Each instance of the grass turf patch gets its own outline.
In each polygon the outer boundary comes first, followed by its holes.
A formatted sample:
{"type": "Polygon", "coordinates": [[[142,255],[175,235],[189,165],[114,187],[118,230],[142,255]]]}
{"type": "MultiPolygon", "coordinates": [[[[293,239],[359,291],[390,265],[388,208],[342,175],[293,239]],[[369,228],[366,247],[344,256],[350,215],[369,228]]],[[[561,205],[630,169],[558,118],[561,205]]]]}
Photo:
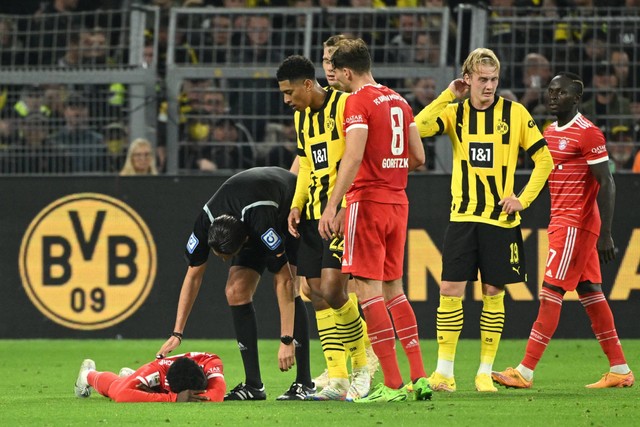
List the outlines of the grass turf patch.
{"type": "MultiPolygon", "coordinates": [[[[95,359],[98,370],[118,371],[123,366],[136,368],[152,360],[163,340],[0,340],[2,388],[0,392],[0,424],[5,426],[120,425],[192,425],[283,426],[294,425],[317,426],[402,426],[406,425],[489,426],[501,425],[518,426],[635,426],[640,416],[640,394],[637,386],[625,389],[589,390],[584,385],[596,381],[609,367],[596,339],[588,340],[553,340],[536,372],[533,389],[527,390],[499,389],[498,393],[479,393],[474,390],[474,380],[479,358],[479,340],[463,340],[459,343],[456,364],[457,393],[435,393],[432,401],[361,405],[343,402],[278,402],[274,399],[287,389],[295,377],[295,371],[281,373],[277,367],[278,340],[260,340],[261,368],[268,395],[268,401],[178,404],[143,403],[133,404],[116,404],[94,392],[89,399],[77,399],[73,393],[73,385],[83,358],[95,359]]],[[[223,359],[228,390],[245,379],[236,342],[231,340],[185,340],[179,351],[206,351],[218,354],[223,359]]],[[[503,340],[494,368],[499,370],[518,364],[522,357],[526,340],[503,340]]],[[[633,369],[640,356],[640,340],[625,340],[623,344],[628,361],[633,369]]],[[[434,369],[436,358],[435,342],[423,340],[422,347],[427,373],[434,369]]],[[[312,341],[311,360],[314,377],[323,371],[324,362],[318,341],[312,341]]],[[[398,353],[402,371],[407,379],[409,367],[399,345],[398,353]]],[[[382,375],[379,371],[374,380],[381,381],[382,375]]]]}

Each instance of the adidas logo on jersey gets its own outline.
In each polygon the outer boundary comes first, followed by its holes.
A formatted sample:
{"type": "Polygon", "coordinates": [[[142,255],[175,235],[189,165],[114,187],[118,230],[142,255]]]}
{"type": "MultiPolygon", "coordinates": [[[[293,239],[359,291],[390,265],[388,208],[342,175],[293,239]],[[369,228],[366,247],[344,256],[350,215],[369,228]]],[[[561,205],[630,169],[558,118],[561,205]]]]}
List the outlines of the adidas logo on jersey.
{"type": "Polygon", "coordinates": [[[550,269],[546,271],[545,276],[552,277],[553,277],[552,271],[550,269]]]}

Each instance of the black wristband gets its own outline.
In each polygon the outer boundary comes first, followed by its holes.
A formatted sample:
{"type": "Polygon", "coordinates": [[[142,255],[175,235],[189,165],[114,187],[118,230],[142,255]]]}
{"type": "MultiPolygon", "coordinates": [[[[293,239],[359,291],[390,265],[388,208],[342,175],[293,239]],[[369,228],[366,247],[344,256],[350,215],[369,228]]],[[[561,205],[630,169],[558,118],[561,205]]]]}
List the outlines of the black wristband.
{"type": "Polygon", "coordinates": [[[182,342],[183,334],[178,332],[174,332],[176,331],[172,332],[170,336],[178,338],[179,341],[182,342]]]}
{"type": "Polygon", "coordinates": [[[294,338],[290,336],[286,335],[282,336],[281,335],[280,340],[281,342],[286,345],[290,345],[294,340],[294,338]]]}

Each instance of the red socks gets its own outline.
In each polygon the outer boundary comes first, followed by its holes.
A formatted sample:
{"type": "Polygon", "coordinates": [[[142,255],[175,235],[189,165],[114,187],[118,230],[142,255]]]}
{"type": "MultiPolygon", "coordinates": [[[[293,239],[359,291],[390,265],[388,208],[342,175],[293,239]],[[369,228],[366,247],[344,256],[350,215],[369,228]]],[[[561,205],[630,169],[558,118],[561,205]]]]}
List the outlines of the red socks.
{"type": "Polygon", "coordinates": [[[609,361],[610,366],[621,365],[626,364],[626,360],[618,337],[612,312],[603,292],[594,292],[586,294],[580,296],[580,301],[584,307],[591,321],[591,326],[593,331],[609,361]]]}
{"type": "Polygon", "coordinates": [[[386,303],[387,308],[391,314],[396,333],[404,350],[409,362],[411,379],[415,381],[420,378],[427,376],[424,368],[419,341],[417,323],[415,314],[405,295],[401,294],[386,303]]]}
{"type": "Polygon", "coordinates": [[[396,356],[395,345],[395,334],[392,322],[386,307],[382,296],[365,300],[360,302],[368,328],[368,335],[375,353],[379,359],[384,377],[384,384],[389,388],[397,389],[401,387],[403,383],[396,356]]]}
{"type": "Polygon", "coordinates": [[[540,292],[540,305],[537,318],[531,330],[526,349],[525,356],[521,363],[524,366],[529,369],[534,370],[541,358],[548,344],[557,328],[562,307],[563,295],[553,291],[544,286],[540,292]]]}

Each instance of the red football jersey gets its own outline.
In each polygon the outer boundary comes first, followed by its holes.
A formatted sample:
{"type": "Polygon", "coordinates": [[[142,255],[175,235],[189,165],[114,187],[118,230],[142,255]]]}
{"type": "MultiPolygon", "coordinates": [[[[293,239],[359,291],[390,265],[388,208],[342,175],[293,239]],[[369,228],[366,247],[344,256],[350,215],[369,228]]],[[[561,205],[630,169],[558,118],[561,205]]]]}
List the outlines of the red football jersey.
{"type": "Polygon", "coordinates": [[[208,353],[190,352],[182,354],[155,360],[142,366],[130,377],[121,379],[125,382],[119,392],[120,396],[112,396],[117,401],[141,402],[146,401],[176,401],[176,394],[171,392],[166,379],[166,375],[172,363],[179,358],[186,357],[193,360],[202,367],[208,380],[208,385],[205,394],[212,401],[221,401],[225,390],[222,361],[217,355],[208,353]],[[155,393],[145,393],[138,391],[137,386],[140,382],[157,392],[155,393]]]}
{"type": "Polygon", "coordinates": [[[409,126],[415,126],[412,110],[405,99],[393,90],[381,85],[366,85],[347,97],[344,114],[345,119],[344,128],[346,134],[354,128],[363,128],[368,130],[368,137],[361,165],[354,181],[346,195],[348,203],[364,200],[368,200],[382,203],[409,204],[405,191],[408,179],[409,151],[409,126]]]}
{"type": "Polygon", "coordinates": [[[550,230],[560,226],[570,226],[583,229],[599,235],[601,222],[596,199],[599,189],[599,185],[590,171],[589,165],[608,161],[608,155],[604,136],[600,129],[579,112],[569,123],[559,128],[556,122],[552,123],[544,132],[544,137],[548,144],[554,163],[554,169],[548,179],[551,201],[551,211],[550,230]]]}

